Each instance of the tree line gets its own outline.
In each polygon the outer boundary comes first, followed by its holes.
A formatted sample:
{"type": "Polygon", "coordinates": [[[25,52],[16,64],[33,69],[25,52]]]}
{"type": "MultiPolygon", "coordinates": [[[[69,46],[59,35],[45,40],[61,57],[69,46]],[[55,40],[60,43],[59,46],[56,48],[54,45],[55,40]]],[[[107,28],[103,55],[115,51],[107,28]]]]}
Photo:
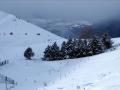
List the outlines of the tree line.
{"type": "MultiPolygon", "coordinates": [[[[45,50],[44,53],[44,55],[42,59],[44,60],[51,61],[58,60],[71,59],[83,57],[90,56],[98,54],[105,52],[105,50],[106,50],[112,47],[112,41],[108,34],[106,33],[100,38],[95,37],[88,39],[82,39],[78,38],[72,39],[68,39],[67,41],[63,41],[61,45],[62,46],[58,46],[56,42],[53,43],[53,45],[48,45],[45,50]]],[[[28,59],[31,60],[31,57],[35,56],[34,55],[34,53],[31,48],[29,48],[24,52],[24,56],[28,59]]]]}
{"type": "Polygon", "coordinates": [[[57,60],[70,59],[83,57],[90,56],[102,53],[107,49],[111,48],[112,47],[112,43],[111,38],[107,35],[109,34],[105,34],[100,38],[94,37],[90,39],[67,39],[69,40],[65,42],[65,40],[62,44],[61,47],[58,46],[56,42],[52,45],[50,46],[49,44],[48,47],[45,49],[44,54],[44,58],[42,59],[50,61],[51,60],[57,60]]]}

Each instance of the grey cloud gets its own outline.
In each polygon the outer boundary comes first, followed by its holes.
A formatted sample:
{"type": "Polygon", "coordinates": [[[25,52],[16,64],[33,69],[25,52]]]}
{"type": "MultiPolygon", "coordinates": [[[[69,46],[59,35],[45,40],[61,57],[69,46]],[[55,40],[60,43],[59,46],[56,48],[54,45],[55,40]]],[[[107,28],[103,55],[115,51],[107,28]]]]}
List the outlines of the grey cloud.
{"type": "Polygon", "coordinates": [[[20,17],[26,18],[37,17],[41,18],[56,19],[74,20],[85,20],[90,21],[92,22],[106,19],[116,17],[118,15],[120,15],[120,1],[116,0],[115,1],[111,0],[112,1],[104,0],[99,1],[97,0],[84,0],[86,1],[80,0],[82,1],[77,0],[73,1],[73,0],[68,1],[70,0],[61,1],[57,0],[44,0],[46,1],[41,0],[37,1],[39,0],[32,1],[30,0],[20,1],[16,0],[10,1],[3,1],[1,0],[0,3],[0,10],[2,10],[16,15],[20,17]]]}

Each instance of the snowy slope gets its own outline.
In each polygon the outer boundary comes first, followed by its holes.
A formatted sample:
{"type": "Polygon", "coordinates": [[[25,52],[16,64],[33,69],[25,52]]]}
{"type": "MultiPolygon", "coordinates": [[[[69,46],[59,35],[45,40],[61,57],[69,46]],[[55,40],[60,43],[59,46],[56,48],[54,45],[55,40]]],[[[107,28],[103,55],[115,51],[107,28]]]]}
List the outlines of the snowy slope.
{"type": "MultiPolygon", "coordinates": [[[[120,86],[120,64],[119,66],[120,60],[120,49],[119,45],[114,51],[108,51],[105,53],[90,57],[83,58],[71,60],[67,60],[57,61],[52,62],[42,61],[41,58],[43,56],[43,52],[46,46],[56,41],[60,44],[64,39],[46,31],[29,23],[22,20],[16,18],[15,16],[0,12],[0,61],[5,59],[9,60],[9,63],[1,67],[0,68],[0,74],[6,75],[7,76],[11,78],[17,82],[17,85],[16,85],[9,90],[119,90],[120,86]],[[32,47],[36,55],[34,56],[32,61],[24,60],[26,59],[22,56],[24,51],[28,46],[32,47]],[[40,33],[40,36],[36,35],[36,33],[40,33]],[[12,36],[8,33],[13,32],[12,36]],[[26,36],[25,33],[29,33],[26,36]]],[[[1,76],[0,78],[0,90],[5,90],[5,83],[3,82],[1,76]]],[[[114,43],[115,41],[115,45],[119,43],[120,43],[120,38],[113,39],[114,43]]],[[[11,85],[8,84],[9,89],[11,85]]]]}
{"type": "MultiPolygon", "coordinates": [[[[67,66],[65,66],[70,68],[68,69],[67,67],[66,72],[67,73],[60,72],[62,73],[58,80],[56,80],[55,84],[52,84],[52,82],[49,86],[45,87],[45,90],[120,90],[120,57],[120,46],[116,48],[117,49],[113,51],[109,51],[105,53],[98,55],[90,57],[82,58],[81,59],[71,60],[67,62],[66,61],[62,61],[62,63],[67,63],[67,66]]],[[[113,40],[115,43],[116,46],[119,42],[120,44],[120,38],[119,38],[113,40]]],[[[36,90],[42,90],[44,89],[40,87],[36,90]]]]}
{"type": "MultiPolygon", "coordinates": [[[[12,15],[6,13],[0,12],[0,62],[5,60],[9,60],[9,64],[0,67],[0,74],[2,74],[7,76],[13,79],[18,83],[17,87],[15,87],[15,90],[26,90],[26,88],[29,90],[32,90],[37,86],[32,84],[35,82],[36,78],[40,78],[38,80],[40,81],[41,77],[42,76],[44,76],[45,78],[46,75],[41,75],[42,71],[46,71],[45,70],[41,70],[46,66],[40,64],[42,63],[40,58],[42,57],[43,52],[47,45],[52,43],[56,41],[59,42],[64,40],[64,39],[47,31],[43,30],[43,29],[29,23],[20,19],[19,19],[12,15]],[[35,61],[26,61],[23,55],[24,52],[27,47],[32,47],[34,51],[36,54],[34,58],[35,61]],[[10,32],[13,32],[13,35],[10,35],[10,32]],[[29,35],[25,35],[26,32],[29,35]],[[41,34],[39,35],[35,35],[39,33],[41,34]],[[30,81],[28,80],[27,79],[31,78],[30,81]],[[43,67],[42,69],[41,67],[42,65],[43,67]],[[32,88],[30,89],[27,88],[32,88]],[[39,70],[40,67],[40,71],[39,70]],[[32,87],[29,87],[30,86],[32,87]],[[19,88],[20,87],[22,88],[19,88]]],[[[0,90],[4,90],[5,86],[1,81],[0,86],[0,90]]],[[[40,85],[40,82],[39,83],[36,83],[40,85]]]]}
{"type": "MultiPolygon", "coordinates": [[[[20,19],[17,19],[15,16],[0,12],[0,43],[3,45],[0,45],[5,47],[6,48],[0,47],[0,50],[6,49],[10,49],[12,50],[12,46],[14,50],[15,47],[19,47],[18,49],[20,48],[21,51],[21,48],[25,47],[26,49],[26,47],[34,45],[45,48],[48,44],[49,43],[56,41],[60,39],[61,40],[62,38],[49,32],[45,30],[43,30],[43,29],[31,24],[20,19]],[[13,32],[13,35],[10,35],[10,32],[13,32]],[[26,32],[29,35],[25,35],[26,32]],[[35,35],[39,33],[40,33],[40,35],[35,35]],[[10,46],[11,48],[9,48],[10,46]]],[[[10,54],[12,54],[11,52],[10,54]]],[[[4,56],[3,54],[2,56],[4,56]]],[[[6,53],[5,54],[6,56],[6,53]]]]}

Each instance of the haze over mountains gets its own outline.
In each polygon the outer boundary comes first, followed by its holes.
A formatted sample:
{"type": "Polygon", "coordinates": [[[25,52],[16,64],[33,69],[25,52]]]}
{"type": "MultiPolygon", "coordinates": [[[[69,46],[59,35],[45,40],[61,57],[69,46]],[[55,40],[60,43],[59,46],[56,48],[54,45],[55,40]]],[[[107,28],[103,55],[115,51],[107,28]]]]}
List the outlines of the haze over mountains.
{"type": "MultiPolygon", "coordinates": [[[[92,1],[87,0],[83,1],[84,0],[74,0],[76,1],[70,0],[61,1],[55,0],[44,0],[46,1],[40,0],[34,0],[36,1],[30,0],[21,1],[15,0],[10,0],[12,1],[7,0],[3,1],[4,0],[0,0],[0,10],[2,10],[13,14],[20,18],[24,19],[43,28],[56,34],[64,37],[64,32],[66,32],[66,28],[68,29],[70,25],[81,24],[81,22],[85,21],[90,23],[96,25],[96,23],[102,24],[102,29],[102,31],[108,29],[113,26],[110,25],[113,25],[113,24],[107,25],[107,28],[105,28],[107,23],[111,23],[108,21],[110,21],[114,20],[114,22],[116,22],[115,19],[118,23],[115,23],[113,27],[116,27],[117,30],[113,33],[117,33],[117,32],[119,29],[119,25],[118,19],[120,14],[120,1],[118,0],[100,0],[102,1],[96,0],[90,0],[92,1]],[[118,24],[117,27],[115,24],[118,24]]],[[[117,34],[111,35],[114,37],[120,36],[117,34]]],[[[100,32],[101,31],[101,27],[98,28],[100,29],[96,29],[100,32]]],[[[97,26],[101,26],[101,25],[97,25],[97,26]]]]}

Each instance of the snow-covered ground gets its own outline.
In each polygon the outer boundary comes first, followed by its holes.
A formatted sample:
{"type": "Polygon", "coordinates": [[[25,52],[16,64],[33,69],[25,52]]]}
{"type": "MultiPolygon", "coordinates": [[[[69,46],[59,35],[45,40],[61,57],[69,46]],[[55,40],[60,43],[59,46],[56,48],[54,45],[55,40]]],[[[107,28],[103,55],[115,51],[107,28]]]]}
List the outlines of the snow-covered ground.
{"type": "MultiPolygon", "coordinates": [[[[12,88],[9,90],[120,90],[120,58],[120,47],[118,46],[115,50],[104,53],[90,57],[83,58],[70,60],[54,61],[49,62],[47,61],[42,61],[41,59],[43,55],[43,52],[47,45],[52,43],[56,40],[60,44],[64,39],[60,37],[46,31],[40,28],[22,20],[18,19],[14,16],[10,15],[0,12],[0,61],[5,60],[9,60],[9,63],[5,65],[0,67],[0,74],[2,74],[9,77],[17,82],[17,85],[16,85],[12,88]],[[23,55],[25,49],[29,46],[33,48],[33,50],[36,54],[32,61],[25,60],[24,56],[23,55]],[[13,32],[13,35],[10,35],[10,32],[13,32]],[[40,33],[40,36],[35,34],[40,33]],[[29,33],[26,36],[25,33],[29,33]]],[[[0,78],[0,90],[5,90],[6,85],[5,84],[1,77],[0,78]]],[[[112,40],[116,43],[113,44],[117,44],[120,43],[120,38],[117,38],[112,40]]],[[[9,89],[11,85],[8,85],[9,89]]]]}

